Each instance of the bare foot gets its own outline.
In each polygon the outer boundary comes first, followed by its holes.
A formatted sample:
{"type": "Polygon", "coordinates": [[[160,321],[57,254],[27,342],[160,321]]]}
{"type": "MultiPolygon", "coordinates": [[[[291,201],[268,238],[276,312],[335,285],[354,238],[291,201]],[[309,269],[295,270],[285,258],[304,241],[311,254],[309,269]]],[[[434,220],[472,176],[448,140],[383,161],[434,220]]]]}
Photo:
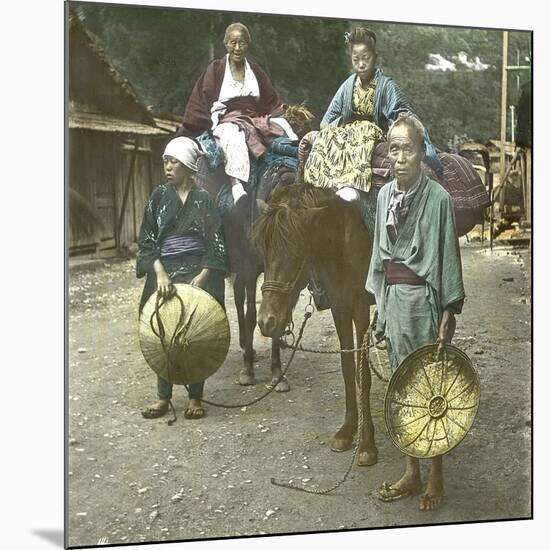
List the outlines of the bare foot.
{"type": "Polygon", "coordinates": [[[419,509],[423,511],[432,511],[437,509],[440,507],[444,493],[444,487],[442,465],[442,456],[438,456],[433,458],[427,485],[424,493],[420,499],[419,505],[419,509]]]}
{"type": "Polygon", "coordinates": [[[151,419],[158,418],[164,416],[167,412],[169,408],[169,399],[160,399],[145,407],[141,412],[142,416],[147,419],[151,419]]]}
{"type": "Polygon", "coordinates": [[[424,493],[420,498],[419,503],[419,509],[423,511],[432,511],[438,509],[441,505],[444,494],[443,484],[442,480],[430,480],[427,485],[426,489],[424,493]]]}
{"type": "Polygon", "coordinates": [[[186,419],[198,419],[203,418],[205,414],[205,410],[202,406],[201,400],[197,399],[190,399],[188,407],[184,410],[184,415],[186,419]]]}

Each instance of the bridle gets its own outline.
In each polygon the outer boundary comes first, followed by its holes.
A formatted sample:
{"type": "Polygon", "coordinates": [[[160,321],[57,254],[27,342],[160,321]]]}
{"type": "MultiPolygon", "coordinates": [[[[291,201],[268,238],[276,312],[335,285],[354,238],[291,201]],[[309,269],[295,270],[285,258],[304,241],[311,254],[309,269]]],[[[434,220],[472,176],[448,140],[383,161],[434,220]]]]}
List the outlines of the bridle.
{"type": "Polygon", "coordinates": [[[289,296],[295,288],[298,281],[304,269],[306,261],[304,258],[293,281],[291,282],[284,282],[273,280],[265,280],[261,287],[262,294],[265,292],[274,292],[289,296]]]}

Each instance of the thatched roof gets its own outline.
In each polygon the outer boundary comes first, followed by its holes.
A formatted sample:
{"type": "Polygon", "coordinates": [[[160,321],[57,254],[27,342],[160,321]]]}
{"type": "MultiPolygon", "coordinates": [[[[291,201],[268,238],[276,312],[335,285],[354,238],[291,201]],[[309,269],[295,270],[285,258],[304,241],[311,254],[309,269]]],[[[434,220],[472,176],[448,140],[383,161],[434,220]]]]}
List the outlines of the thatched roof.
{"type": "MultiPolygon", "coordinates": [[[[104,49],[100,44],[99,39],[93,33],[86,29],[74,9],[70,7],[69,12],[69,64],[74,61],[76,63],[82,61],[81,57],[73,59],[73,56],[80,55],[88,48],[96,60],[93,66],[100,72],[110,76],[114,88],[118,89],[117,98],[122,98],[129,111],[133,113],[132,119],[138,118],[140,123],[155,127],[155,122],[153,116],[127,79],[117,70],[109,59],[104,49]]],[[[74,71],[70,71],[70,96],[73,87],[83,96],[82,88],[78,88],[79,80],[85,82],[87,77],[92,79],[92,75],[87,75],[85,66],[81,71],[78,65],[74,71]]],[[[78,106],[81,102],[79,97],[69,97],[78,106]]],[[[107,113],[102,110],[101,114],[115,116],[120,113],[111,112],[107,113]]],[[[86,82],[86,89],[92,93],[94,87],[86,82]]],[[[102,82],[109,82],[109,77],[102,77],[102,82]]],[[[86,60],[90,59],[90,55],[85,55],[86,60]]],[[[98,97],[102,91],[98,89],[98,97]]],[[[70,116],[75,115],[74,111],[70,116]]],[[[113,104],[113,109],[117,108],[113,104]]]]}
{"type": "Polygon", "coordinates": [[[119,119],[105,115],[81,112],[69,109],[69,129],[83,129],[99,131],[125,133],[148,135],[166,135],[169,133],[163,129],[128,120],[119,119]]]}

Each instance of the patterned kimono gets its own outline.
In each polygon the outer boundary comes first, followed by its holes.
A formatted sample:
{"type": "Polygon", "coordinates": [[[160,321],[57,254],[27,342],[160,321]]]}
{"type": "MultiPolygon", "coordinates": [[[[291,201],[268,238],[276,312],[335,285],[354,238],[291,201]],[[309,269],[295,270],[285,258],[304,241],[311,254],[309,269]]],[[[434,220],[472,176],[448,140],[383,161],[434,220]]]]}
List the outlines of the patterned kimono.
{"type": "MultiPolygon", "coordinates": [[[[173,283],[189,283],[205,268],[212,270],[204,289],[224,307],[224,278],[227,270],[226,253],[220,216],[208,192],[195,186],[190,192],[184,205],[174,187],[168,183],[157,187],[153,192],[146,207],[138,241],[138,250],[136,273],[138,278],[147,276],[139,307],[140,314],[148,299],[157,289],[157,278],[152,265],[159,258],[173,283]]],[[[158,398],[165,399],[172,397],[172,385],[158,376],[158,398]]],[[[202,398],[203,382],[190,386],[190,398],[202,398]]]]}
{"type": "Polygon", "coordinates": [[[353,116],[354,120],[342,126],[332,125],[325,126],[319,133],[313,145],[304,169],[304,181],[319,187],[336,187],[347,185],[368,193],[372,183],[372,156],[376,142],[383,138],[383,131],[373,122],[375,101],[376,79],[372,80],[366,90],[361,84],[361,80],[357,77],[353,89],[352,102],[353,116]]]}
{"type": "MultiPolygon", "coordinates": [[[[400,113],[416,113],[408,99],[398,85],[392,78],[385,75],[381,69],[377,69],[373,80],[376,84],[374,100],[373,122],[386,134],[392,122],[396,120],[400,113]]],[[[354,91],[358,78],[356,74],[352,74],[342,84],[333,98],[320,124],[321,130],[330,125],[341,126],[346,124],[355,119],[353,100],[354,91]]],[[[426,162],[437,173],[441,171],[442,167],[435,148],[426,130],[425,138],[426,162]]]]}
{"type": "Polygon", "coordinates": [[[443,311],[448,308],[454,313],[461,313],[464,297],[464,290],[459,246],[455,226],[453,209],[449,194],[435,181],[423,176],[405,217],[400,218],[394,240],[386,227],[387,214],[396,184],[394,180],[381,188],[378,199],[373,251],[366,286],[367,290],[375,296],[378,313],[377,336],[385,335],[389,342],[391,368],[395,370],[407,355],[422,345],[435,342],[438,336],[439,325],[443,311]],[[387,262],[402,264],[423,280],[425,284],[387,284],[385,269],[387,262]]]}

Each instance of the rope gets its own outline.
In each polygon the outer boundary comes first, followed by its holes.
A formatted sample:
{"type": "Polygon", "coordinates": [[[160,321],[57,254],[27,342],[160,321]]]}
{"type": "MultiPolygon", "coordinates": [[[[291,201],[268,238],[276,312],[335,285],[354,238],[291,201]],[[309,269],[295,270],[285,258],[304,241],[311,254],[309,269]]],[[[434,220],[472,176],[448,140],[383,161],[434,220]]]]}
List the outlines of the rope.
{"type": "MultiPolygon", "coordinates": [[[[170,367],[172,367],[166,343],[166,334],[164,326],[160,317],[160,309],[171,297],[163,299],[157,294],[155,306],[155,310],[151,316],[150,325],[153,332],[160,340],[165,357],[168,382],[171,383],[170,367]],[[155,328],[153,322],[156,317],[158,328],[158,332],[155,328]]],[[[217,403],[212,401],[201,398],[201,402],[217,407],[230,409],[247,407],[256,403],[268,396],[284,378],[287,373],[298,348],[294,347],[286,366],[275,383],[270,385],[268,391],[256,398],[246,403],[232,404],[217,403]]],[[[181,298],[177,293],[172,296],[177,298],[181,306],[180,316],[169,344],[170,348],[176,342],[181,339],[183,333],[187,327],[182,328],[184,319],[184,306],[181,298]]],[[[303,322],[300,328],[298,338],[295,344],[298,344],[302,338],[305,327],[312,314],[312,311],[306,311],[303,322]]],[[[175,409],[170,398],[169,403],[175,417],[167,423],[171,426],[177,419],[175,409]]],[[[186,384],[183,385],[189,393],[190,387],[186,384]]],[[[188,321],[187,326],[190,326],[188,321]]]]}
{"type": "MultiPolygon", "coordinates": [[[[283,340],[280,341],[281,349],[294,349],[295,347],[299,351],[316,354],[331,354],[354,353],[363,351],[365,339],[364,338],[362,347],[345,349],[335,348],[326,350],[309,348],[294,344],[291,345],[283,340]]],[[[368,363],[372,371],[377,377],[379,379],[384,382],[389,382],[389,378],[386,378],[380,371],[381,360],[379,354],[378,349],[375,343],[371,328],[364,334],[366,339],[368,336],[368,348],[375,348],[378,365],[378,369],[369,358],[368,363]]]]}
{"type": "Polygon", "coordinates": [[[281,482],[271,478],[271,484],[284,488],[295,490],[301,492],[323,496],[333,492],[345,483],[352,469],[359,447],[363,426],[364,371],[364,367],[369,363],[369,345],[371,330],[370,326],[364,336],[361,348],[356,349],[361,351],[361,355],[356,377],[356,384],[358,388],[359,411],[357,436],[353,453],[348,466],[341,480],[329,487],[324,489],[310,489],[293,485],[289,482],[281,482]]]}
{"type": "MultiPolygon", "coordinates": [[[[175,292],[164,299],[158,292],[155,303],[155,309],[150,319],[150,326],[152,331],[160,340],[163,350],[165,358],[166,369],[168,381],[171,385],[171,377],[170,370],[171,364],[165,340],[166,332],[160,316],[160,309],[170,298],[175,298],[179,301],[180,307],[180,315],[169,345],[173,346],[174,342],[181,337],[183,333],[182,329],[184,318],[184,305],[180,296],[175,292]],[[158,332],[155,329],[153,321],[156,317],[158,332]]],[[[170,426],[176,422],[177,416],[175,408],[170,397],[168,401],[174,417],[167,422],[170,426]]]]}
{"type": "MultiPolygon", "coordinates": [[[[372,335],[372,327],[369,327],[364,335],[361,347],[357,348],[334,351],[330,353],[344,353],[361,352],[360,358],[355,381],[358,388],[358,428],[354,451],[348,466],[341,480],[330,487],[325,489],[311,489],[295,486],[290,483],[277,481],[274,477],[270,479],[271,484],[281,487],[311,494],[326,495],[332,492],[345,483],[351,471],[356,458],[363,429],[363,413],[364,381],[365,365],[369,365],[380,379],[384,380],[372,365],[369,355],[369,347],[376,347],[372,335]]],[[[201,401],[210,405],[223,408],[240,408],[257,403],[271,393],[286,374],[298,350],[308,351],[300,346],[306,324],[312,314],[312,309],[306,308],[303,321],[298,334],[298,338],[293,346],[283,346],[292,349],[291,355],[283,371],[276,383],[272,385],[266,393],[244,404],[222,404],[203,399],[201,401]]],[[[154,312],[151,317],[150,322],[151,329],[160,340],[165,355],[168,379],[171,383],[170,369],[171,365],[165,341],[166,334],[164,326],[160,317],[160,309],[170,298],[162,298],[157,294],[154,312]],[[157,319],[158,332],[154,329],[153,318],[157,319]]],[[[172,296],[177,298],[181,307],[180,315],[169,345],[181,339],[183,333],[187,327],[183,327],[184,309],[183,302],[177,293],[172,296]]],[[[171,426],[177,419],[176,411],[170,398],[169,404],[175,417],[167,422],[171,426]]],[[[189,392],[189,386],[184,384],[185,389],[189,392]]],[[[292,329],[288,332],[294,337],[292,329]]],[[[318,350],[313,352],[322,353],[318,350]]]]}
{"type": "MultiPolygon", "coordinates": [[[[240,408],[252,405],[258,402],[274,391],[279,382],[283,380],[294,358],[297,348],[294,347],[286,366],[279,377],[276,383],[272,384],[266,393],[246,403],[236,404],[222,404],[203,399],[200,400],[207,404],[223,408],[240,408]]],[[[311,312],[305,312],[304,319],[300,328],[297,343],[302,339],[304,330],[308,320],[311,316],[311,312]]]]}

